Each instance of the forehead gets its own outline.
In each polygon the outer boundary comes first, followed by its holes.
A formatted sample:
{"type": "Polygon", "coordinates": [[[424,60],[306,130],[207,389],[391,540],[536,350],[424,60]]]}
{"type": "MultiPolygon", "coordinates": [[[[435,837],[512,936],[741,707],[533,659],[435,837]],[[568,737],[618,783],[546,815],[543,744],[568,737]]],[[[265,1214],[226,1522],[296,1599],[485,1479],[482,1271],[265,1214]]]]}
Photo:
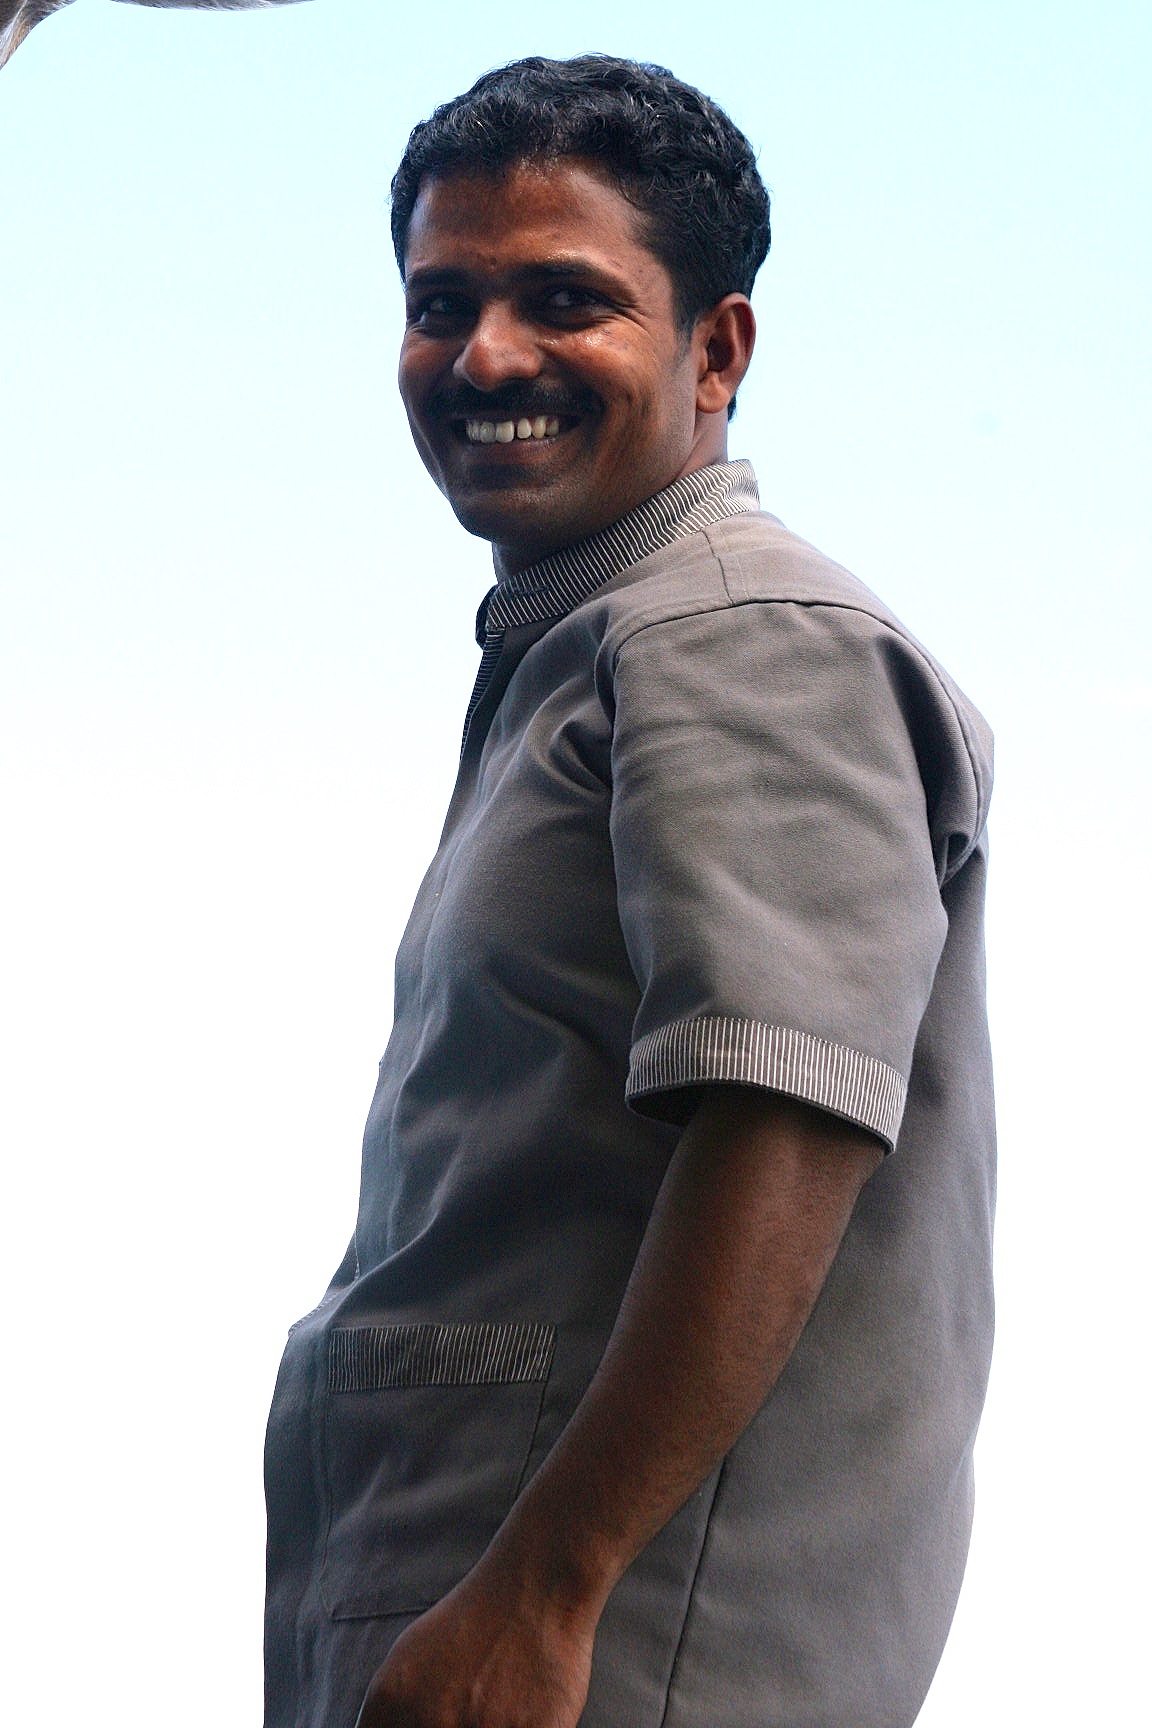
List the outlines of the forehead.
{"type": "Polygon", "coordinates": [[[667,273],[648,243],[645,219],[597,164],[566,158],[544,162],[519,162],[498,171],[462,171],[427,177],[421,184],[408,231],[405,256],[405,278],[425,269],[460,268],[467,269],[547,262],[556,257],[580,254],[644,276],[667,273]]]}

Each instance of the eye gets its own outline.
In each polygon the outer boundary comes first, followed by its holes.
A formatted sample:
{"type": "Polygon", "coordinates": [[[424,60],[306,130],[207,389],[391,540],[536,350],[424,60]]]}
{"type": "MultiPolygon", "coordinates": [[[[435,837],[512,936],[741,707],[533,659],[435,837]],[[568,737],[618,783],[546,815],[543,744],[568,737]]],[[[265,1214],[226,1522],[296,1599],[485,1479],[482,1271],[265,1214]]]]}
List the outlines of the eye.
{"type": "Polygon", "coordinates": [[[462,294],[446,291],[436,291],[419,296],[406,303],[406,320],[408,327],[435,333],[457,327],[471,318],[473,314],[470,302],[462,294]]]}
{"type": "Polygon", "coordinates": [[[590,288],[572,284],[550,287],[541,297],[539,304],[541,314],[544,318],[558,322],[571,323],[594,319],[606,311],[608,304],[604,297],[590,288]]]}

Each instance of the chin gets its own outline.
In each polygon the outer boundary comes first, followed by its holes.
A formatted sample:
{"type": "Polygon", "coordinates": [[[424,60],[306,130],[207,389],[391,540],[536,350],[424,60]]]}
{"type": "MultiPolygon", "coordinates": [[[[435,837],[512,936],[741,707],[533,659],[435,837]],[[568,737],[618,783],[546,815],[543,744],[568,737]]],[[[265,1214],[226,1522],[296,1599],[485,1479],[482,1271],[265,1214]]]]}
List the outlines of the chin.
{"type": "Polygon", "coordinates": [[[562,519],[554,509],[542,508],[538,497],[518,508],[507,492],[491,497],[449,498],[458,521],[467,532],[490,542],[508,556],[526,564],[582,535],[566,535],[562,519]]]}

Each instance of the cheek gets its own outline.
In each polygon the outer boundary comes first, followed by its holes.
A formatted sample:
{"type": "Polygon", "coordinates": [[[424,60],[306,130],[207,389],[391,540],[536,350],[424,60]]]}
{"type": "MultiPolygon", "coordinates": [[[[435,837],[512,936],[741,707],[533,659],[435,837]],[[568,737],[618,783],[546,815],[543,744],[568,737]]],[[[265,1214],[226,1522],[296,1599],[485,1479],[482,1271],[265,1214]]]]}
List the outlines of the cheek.
{"type": "Polygon", "coordinates": [[[600,356],[604,363],[599,366],[596,382],[589,378],[590,384],[605,405],[609,418],[625,425],[650,425],[659,420],[663,403],[659,380],[653,376],[652,371],[633,355],[600,356]]]}
{"type": "Polygon", "coordinates": [[[640,409],[655,396],[653,357],[642,344],[626,340],[609,328],[595,328],[582,333],[578,343],[569,343],[556,357],[561,366],[578,376],[583,386],[594,393],[609,409],[624,414],[640,409]]]}
{"type": "Polygon", "coordinates": [[[433,386],[444,371],[445,361],[441,354],[431,351],[429,344],[409,335],[402,341],[398,361],[397,378],[400,394],[405,403],[418,410],[427,399],[433,386]]]}
{"type": "Polygon", "coordinates": [[[397,383],[402,400],[410,414],[413,405],[418,399],[418,389],[419,371],[410,357],[402,349],[397,374],[397,383]]]}

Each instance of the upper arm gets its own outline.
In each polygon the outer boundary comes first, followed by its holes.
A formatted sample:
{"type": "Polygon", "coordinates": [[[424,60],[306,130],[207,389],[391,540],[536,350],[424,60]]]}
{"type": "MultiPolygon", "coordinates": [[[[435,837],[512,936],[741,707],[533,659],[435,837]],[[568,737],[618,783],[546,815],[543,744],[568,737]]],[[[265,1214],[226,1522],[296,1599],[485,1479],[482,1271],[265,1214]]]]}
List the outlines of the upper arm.
{"type": "MultiPolygon", "coordinates": [[[[698,612],[639,630],[618,650],[615,677],[612,836],[621,924],[641,994],[634,1030],[628,1097],[639,1108],[683,1123],[700,1085],[734,1084],[786,1093],[869,1130],[891,1146],[897,1136],[915,1042],[947,931],[918,732],[936,719],[912,720],[892,631],[866,614],[843,606],[757,603],[698,612]]],[[[937,700],[925,677],[925,704],[937,700]]]]}

